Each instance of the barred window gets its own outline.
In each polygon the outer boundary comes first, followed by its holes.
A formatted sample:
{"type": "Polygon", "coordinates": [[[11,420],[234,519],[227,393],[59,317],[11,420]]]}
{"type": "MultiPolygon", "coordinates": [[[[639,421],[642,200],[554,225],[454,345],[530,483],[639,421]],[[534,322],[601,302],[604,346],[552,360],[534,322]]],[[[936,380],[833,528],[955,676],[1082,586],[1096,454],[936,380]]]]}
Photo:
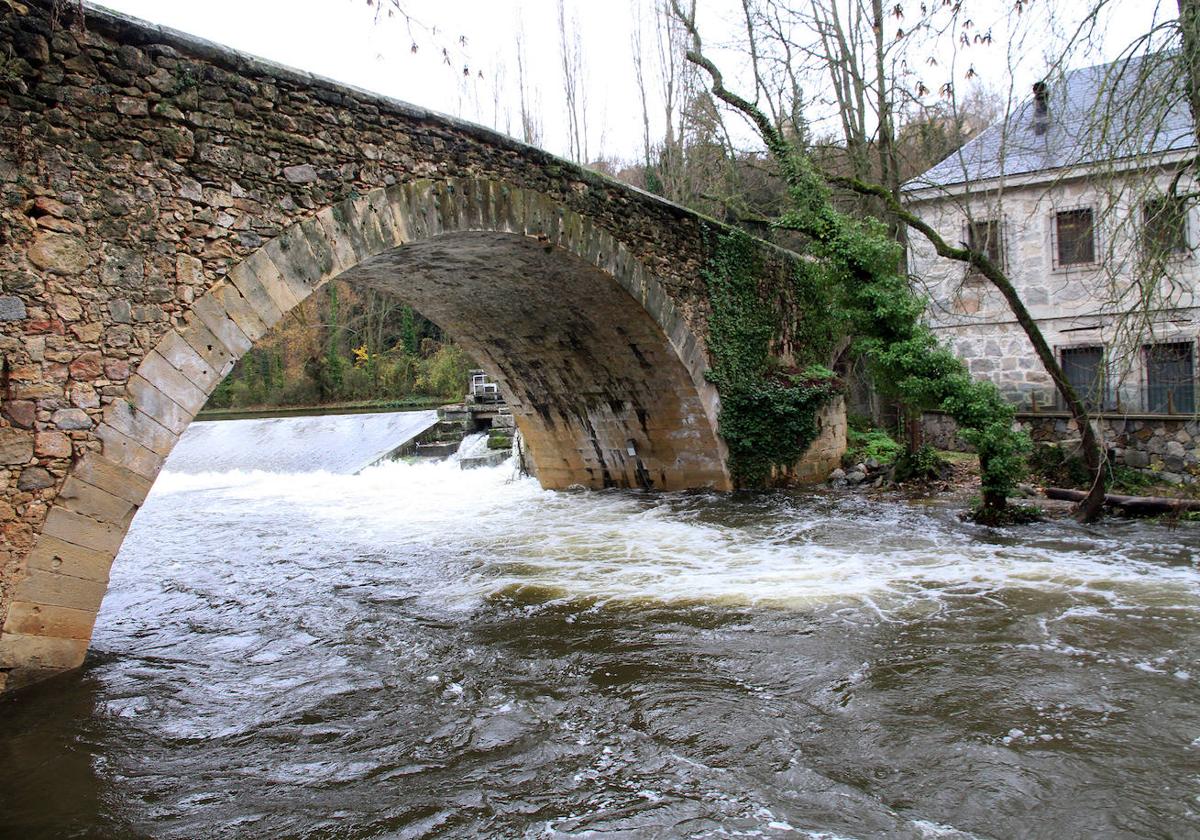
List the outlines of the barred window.
{"type": "Polygon", "coordinates": [[[1001,223],[997,220],[970,221],[967,226],[967,245],[973,251],[984,253],[992,263],[1003,269],[1003,260],[1004,254],[1001,223]]]}
{"type": "Polygon", "coordinates": [[[1084,208],[1057,212],[1055,220],[1057,265],[1062,266],[1095,263],[1095,248],[1093,212],[1091,208],[1084,208]]]}
{"type": "Polygon", "coordinates": [[[1104,351],[1102,346],[1063,348],[1060,352],[1060,360],[1067,379],[1079,397],[1090,410],[1103,410],[1106,406],[1106,378],[1104,374],[1104,351]]]}
{"type": "Polygon", "coordinates": [[[1145,201],[1144,208],[1143,246],[1147,257],[1161,257],[1181,253],[1187,249],[1186,204],[1176,196],[1165,196],[1145,201]]]}
{"type": "Polygon", "coordinates": [[[1189,341],[1148,345],[1144,348],[1147,377],[1147,411],[1153,413],[1193,413],[1195,409],[1195,392],[1193,346],[1189,341]]]}

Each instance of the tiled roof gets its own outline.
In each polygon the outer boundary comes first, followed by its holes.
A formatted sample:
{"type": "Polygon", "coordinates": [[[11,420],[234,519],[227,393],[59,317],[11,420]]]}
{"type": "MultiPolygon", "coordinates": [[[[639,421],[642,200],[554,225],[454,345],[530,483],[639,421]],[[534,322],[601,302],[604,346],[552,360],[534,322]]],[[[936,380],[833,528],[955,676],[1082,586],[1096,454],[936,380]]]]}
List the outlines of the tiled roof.
{"type": "Polygon", "coordinates": [[[1041,134],[1036,129],[1035,104],[1032,95],[1003,121],[995,123],[946,159],[904,185],[905,191],[1013,176],[1147,154],[1186,149],[1197,144],[1183,83],[1174,54],[1159,53],[1071,71],[1047,83],[1049,112],[1041,134]]]}

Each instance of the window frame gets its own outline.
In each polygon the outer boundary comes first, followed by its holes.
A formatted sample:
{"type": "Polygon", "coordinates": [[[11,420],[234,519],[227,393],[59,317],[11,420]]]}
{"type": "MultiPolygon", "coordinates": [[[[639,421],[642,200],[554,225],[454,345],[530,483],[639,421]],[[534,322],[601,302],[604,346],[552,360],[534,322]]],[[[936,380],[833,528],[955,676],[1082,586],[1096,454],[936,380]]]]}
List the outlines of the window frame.
{"type": "Polygon", "coordinates": [[[1097,216],[1095,206],[1089,204],[1076,206],[1053,209],[1050,217],[1051,251],[1052,263],[1055,270],[1065,271],[1092,268],[1099,264],[1100,240],[1098,228],[1096,221],[1097,216]],[[1092,221],[1090,229],[1092,250],[1091,259],[1072,262],[1062,262],[1061,257],[1061,248],[1062,240],[1059,230],[1059,223],[1060,217],[1071,214],[1079,214],[1084,212],[1090,213],[1092,221]]]}
{"type": "MultiPolygon", "coordinates": [[[[998,257],[992,260],[1001,271],[1008,271],[1008,251],[1006,239],[1006,225],[1003,215],[978,218],[969,217],[964,221],[962,240],[971,250],[975,249],[972,237],[974,227],[978,225],[994,225],[996,233],[996,246],[998,257]]],[[[968,266],[968,278],[974,280],[985,279],[981,273],[973,266],[968,266]]],[[[991,258],[991,254],[987,255],[991,258]]]]}
{"type": "Polygon", "coordinates": [[[1139,248],[1143,257],[1148,258],[1159,256],[1165,261],[1179,259],[1188,255],[1191,251],[1188,203],[1177,196],[1162,194],[1145,199],[1141,204],[1141,225],[1139,229],[1139,248]],[[1178,202],[1179,208],[1179,247],[1166,250],[1159,254],[1157,248],[1150,249],[1150,231],[1151,205],[1172,203],[1178,202]]]}
{"type": "MultiPolygon", "coordinates": [[[[1087,341],[1079,343],[1060,345],[1055,348],[1056,357],[1068,380],[1074,386],[1068,370],[1067,354],[1088,350],[1098,350],[1100,354],[1098,369],[1100,382],[1098,403],[1090,403],[1091,395],[1087,393],[1077,393],[1088,410],[1094,412],[1103,412],[1113,410],[1115,403],[1109,367],[1110,362],[1107,344],[1095,341],[1087,341]]],[[[1059,395],[1060,408],[1067,409],[1066,401],[1059,395]]]]}
{"type": "Polygon", "coordinates": [[[1146,413],[1164,416],[1188,416],[1197,414],[1197,339],[1182,336],[1175,339],[1167,339],[1144,343],[1141,349],[1141,358],[1143,370],[1143,408],[1146,413]],[[1155,410],[1151,403],[1151,390],[1154,386],[1150,380],[1151,370],[1150,360],[1154,349],[1172,346],[1187,347],[1191,371],[1190,387],[1191,405],[1187,410],[1176,409],[1174,415],[1166,410],[1155,410]]]}

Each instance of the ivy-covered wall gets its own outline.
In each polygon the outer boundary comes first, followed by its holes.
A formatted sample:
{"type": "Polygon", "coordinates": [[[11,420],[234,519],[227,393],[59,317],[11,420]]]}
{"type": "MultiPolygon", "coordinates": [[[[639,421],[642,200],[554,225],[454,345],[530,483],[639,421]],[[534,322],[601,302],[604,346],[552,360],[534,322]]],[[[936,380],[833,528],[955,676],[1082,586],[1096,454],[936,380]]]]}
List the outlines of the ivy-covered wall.
{"type": "Polygon", "coordinates": [[[738,486],[755,486],[787,480],[819,432],[818,416],[834,396],[841,393],[841,384],[828,366],[835,346],[845,331],[820,265],[788,258],[770,266],[763,264],[769,257],[754,239],[740,231],[712,227],[704,231],[708,255],[702,272],[711,308],[708,333],[710,364],[709,378],[722,396],[718,430],[728,447],[730,472],[738,486]]]}

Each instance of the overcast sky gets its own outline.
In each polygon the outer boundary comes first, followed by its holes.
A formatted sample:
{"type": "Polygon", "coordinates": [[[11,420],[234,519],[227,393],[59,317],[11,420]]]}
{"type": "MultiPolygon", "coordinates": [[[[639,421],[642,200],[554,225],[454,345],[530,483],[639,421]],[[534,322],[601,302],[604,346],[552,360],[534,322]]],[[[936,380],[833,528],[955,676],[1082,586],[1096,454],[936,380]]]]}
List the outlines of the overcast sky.
{"type": "MultiPolygon", "coordinates": [[[[279,62],[520,135],[517,107],[516,33],[523,30],[530,83],[534,90],[543,127],[542,146],[562,155],[567,151],[566,129],[556,0],[404,0],[404,5],[420,23],[410,29],[399,16],[379,19],[365,0],[103,0],[103,5],[279,62]]],[[[1064,37],[1089,4],[1084,0],[1034,0],[1029,11],[1012,24],[1013,0],[966,0],[976,31],[994,30],[993,47],[954,51],[947,40],[929,48],[939,64],[919,68],[934,91],[951,75],[964,90],[966,67],[973,65],[982,83],[1003,93],[1010,85],[1019,97],[1044,73],[1064,37]],[[1053,6],[1063,14],[1052,22],[1047,15],[1053,6]]],[[[641,156],[641,110],[630,51],[636,0],[566,0],[569,27],[578,31],[583,53],[591,135],[590,154],[634,160],[641,156]]],[[[1175,0],[1115,0],[1100,26],[1101,40],[1092,51],[1071,56],[1072,67],[1110,59],[1156,18],[1175,15],[1175,0]]],[[[736,18],[728,0],[699,0],[703,26],[718,55],[735,76],[739,60],[734,54],[720,52],[719,41],[734,37],[736,18]]],[[[818,101],[810,107],[818,128],[834,129],[828,108],[818,101]]],[[[647,25],[653,0],[640,0],[647,25]]],[[[660,106],[650,105],[656,125],[660,106]]]]}

